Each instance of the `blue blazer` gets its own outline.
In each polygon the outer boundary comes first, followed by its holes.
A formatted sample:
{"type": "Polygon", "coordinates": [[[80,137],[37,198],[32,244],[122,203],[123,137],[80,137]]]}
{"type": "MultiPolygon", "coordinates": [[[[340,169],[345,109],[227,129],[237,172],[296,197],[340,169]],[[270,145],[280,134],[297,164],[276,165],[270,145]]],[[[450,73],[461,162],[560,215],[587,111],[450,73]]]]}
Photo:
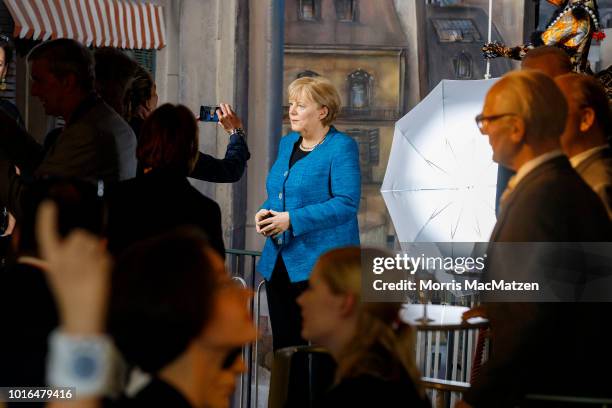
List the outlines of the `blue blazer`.
{"type": "Polygon", "coordinates": [[[293,131],[281,139],[277,158],[268,175],[266,185],[268,198],[260,208],[289,212],[291,228],[283,233],[267,239],[257,269],[266,279],[270,280],[278,255],[282,256],[292,283],[307,280],[316,261],[324,253],[334,248],[360,244],[357,216],[361,193],[361,186],[358,145],[352,138],[330,127],[326,139],[309,154],[297,162],[289,170],[289,163],[294,144],[299,138],[299,134],[293,131]]]}

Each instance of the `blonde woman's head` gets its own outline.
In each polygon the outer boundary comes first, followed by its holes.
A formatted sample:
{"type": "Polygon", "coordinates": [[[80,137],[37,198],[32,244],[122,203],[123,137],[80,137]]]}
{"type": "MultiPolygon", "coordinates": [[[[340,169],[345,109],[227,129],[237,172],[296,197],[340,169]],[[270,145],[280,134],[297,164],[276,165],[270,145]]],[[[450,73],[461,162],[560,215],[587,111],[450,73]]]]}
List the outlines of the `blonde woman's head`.
{"type": "Polygon", "coordinates": [[[370,258],[393,256],[386,251],[372,248],[347,247],[330,251],[321,256],[315,266],[309,282],[311,287],[297,300],[302,308],[303,325],[302,336],[314,342],[330,348],[338,363],[337,379],[362,374],[372,374],[383,377],[396,377],[401,368],[411,376],[416,385],[419,381],[419,376],[414,360],[412,328],[398,320],[401,303],[385,302],[362,302],[361,296],[362,272],[362,259],[367,265],[370,258]],[[379,355],[382,349],[384,355],[379,355]],[[347,328],[351,329],[347,335],[347,328]]]}
{"type": "Polygon", "coordinates": [[[290,119],[291,113],[292,102],[303,103],[312,103],[314,108],[320,110],[318,117],[323,126],[328,126],[332,124],[336,118],[341,108],[341,101],[340,96],[336,88],[328,79],[319,76],[315,77],[306,77],[298,78],[289,85],[288,90],[288,96],[290,107],[290,119]]]}

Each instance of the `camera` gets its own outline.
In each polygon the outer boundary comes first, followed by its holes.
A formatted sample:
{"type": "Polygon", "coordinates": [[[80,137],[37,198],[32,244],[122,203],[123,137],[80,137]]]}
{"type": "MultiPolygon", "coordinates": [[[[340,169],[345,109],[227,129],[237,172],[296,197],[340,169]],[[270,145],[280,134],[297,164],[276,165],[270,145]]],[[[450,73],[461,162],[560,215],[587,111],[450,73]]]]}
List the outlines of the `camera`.
{"type": "Polygon", "coordinates": [[[199,120],[205,122],[218,122],[219,120],[217,113],[217,109],[221,109],[219,107],[203,106],[201,106],[200,109],[199,120]]]}

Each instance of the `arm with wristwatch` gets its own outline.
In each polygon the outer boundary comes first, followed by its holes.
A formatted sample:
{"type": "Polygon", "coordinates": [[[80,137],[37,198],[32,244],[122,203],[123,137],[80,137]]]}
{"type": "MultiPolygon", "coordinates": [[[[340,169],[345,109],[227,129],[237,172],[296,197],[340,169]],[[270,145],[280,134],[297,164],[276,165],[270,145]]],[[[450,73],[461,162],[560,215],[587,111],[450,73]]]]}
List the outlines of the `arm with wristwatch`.
{"type": "Polygon", "coordinates": [[[101,406],[102,397],[112,394],[117,385],[112,382],[121,377],[117,371],[123,366],[111,338],[105,332],[105,327],[110,281],[111,259],[102,240],[95,236],[82,230],[74,230],[64,240],[59,237],[57,225],[57,209],[54,203],[46,202],[40,206],[37,224],[37,238],[41,254],[47,265],[45,272],[49,285],[56,299],[61,324],[49,337],[49,351],[47,363],[47,384],[52,387],[73,387],[76,401],[54,401],[47,405],[56,408],[70,407],[93,408],[101,406]]]}
{"type": "Polygon", "coordinates": [[[200,152],[198,159],[192,172],[190,177],[210,182],[225,183],[231,183],[240,180],[245,170],[246,164],[250,157],[250,153],[245,139],[246,135],[243,129],[243,125],[241,120],[234,112],[229,104],[221,103],[217,111],[217,115],[219,119],[219,124],[230,136],[225,156],[223,159],[218,159],[210,155],[200,152]]]}

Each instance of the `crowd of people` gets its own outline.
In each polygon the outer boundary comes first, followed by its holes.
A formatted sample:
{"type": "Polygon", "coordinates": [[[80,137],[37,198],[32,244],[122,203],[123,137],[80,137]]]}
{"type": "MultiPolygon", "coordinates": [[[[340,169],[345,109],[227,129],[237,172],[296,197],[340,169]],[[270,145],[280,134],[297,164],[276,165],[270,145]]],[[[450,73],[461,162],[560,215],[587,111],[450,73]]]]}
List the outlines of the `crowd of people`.
{"type": "MultiPolygon", "coordinates": [[[[12,243],[0,272],[0,306],[8,332],[0,338],[0,386],[75,386],[80,407],[228,407],[238,374],[246,370],[241,350],[258,336],[247,306],[251,292],[233,283],[226,271],[220,205],[191,186],[188,176],[212,182],[233,182],[239,180],[250,157],[241,120],[227,103],[218,105],[219,125],[231,136],[223,160],[199,151],[197,118],[184,105],[159,105],[155,84],[149,72],[117,50],[100,48],[93,53],[75,41],[63,39],[41,43],[29,53],[33,96],[39,97],[47,114],[64,118],[65,126],[51,130],[41,145],[25,131],[17,109],[5,102],[0,103],[0,204],[6,208],[5,239],[12,243]]],[[[255,216],[256,231],[267,239],[257,269],[265,279],[275,350],[312,343],[326,347],[337,366],[332,387],[313,404],[315,407],[430,406],[415,362],[414,329],[399,319],[399,303],[365,303],[361,296],[363,260],[388,254],[383,250],[359,247],[358,213],[361,190],[358,143],[333,125],[342,105],[337,89],[323,77],[304,77],[292,82],[288,90],[291,132],[281,138],[278,155],[266,179],[267,198],[255,216]]],[[[573,73],[566,53],[544,46],[527,54],[521,71],[508,73],[491,87],[475,123],[491,144],[494,160],[514,173],[500,201],[499,215],[490,242],[611,242],[612,166],[610,106],[601,84],[586,76],[573,73]]],[[[602,326],[592,321],[600,312],[592,305],[525,303],[486,303],[464,316],[484,315],[490,320],[493,350],[476,381],[457,406],[491,407],[521,405],[525,394],[610,396],[604,370],[612,357],[603,346],[592,356],[592,344],[605,338],[602,326]],[[582,318],[587,331],[569,333],[561,326],[568,317],[582,318]]],[[[9,38],[0,37],[0,77],[5,75],[12,51],[9,38]]],[[[496,276],[496,253],[492,250],[485,276],[496,276]]],[[[54,401],[51,406],[69,406],[68,402],[54,401]]]]}

